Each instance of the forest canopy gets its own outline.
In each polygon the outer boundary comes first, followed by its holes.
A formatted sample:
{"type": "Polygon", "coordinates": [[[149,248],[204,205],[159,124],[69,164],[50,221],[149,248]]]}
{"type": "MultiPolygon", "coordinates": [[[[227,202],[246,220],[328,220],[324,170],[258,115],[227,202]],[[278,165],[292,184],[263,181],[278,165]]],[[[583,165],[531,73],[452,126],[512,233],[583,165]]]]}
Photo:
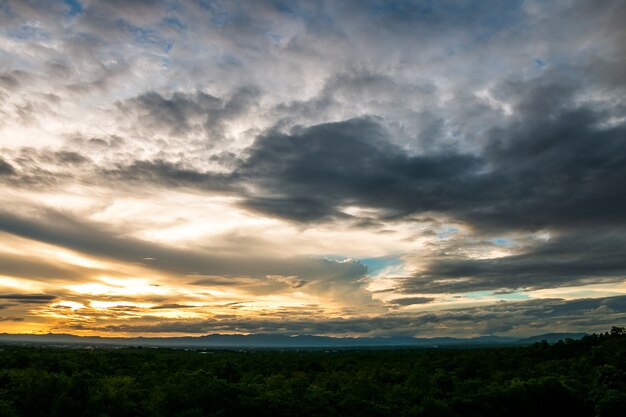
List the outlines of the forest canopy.
{"type": "Polygon", "coordinates": [[[544,341],[524,347],[457,348],[453,349],[268,350],[196,350],[143,348],[95,349],[16,346],[0,346],[0,417],[30,416],[117,416],[382,416],[620,416],[626,408],[626,331],[616,326],[608,332],[550,344],[544,341]]]}

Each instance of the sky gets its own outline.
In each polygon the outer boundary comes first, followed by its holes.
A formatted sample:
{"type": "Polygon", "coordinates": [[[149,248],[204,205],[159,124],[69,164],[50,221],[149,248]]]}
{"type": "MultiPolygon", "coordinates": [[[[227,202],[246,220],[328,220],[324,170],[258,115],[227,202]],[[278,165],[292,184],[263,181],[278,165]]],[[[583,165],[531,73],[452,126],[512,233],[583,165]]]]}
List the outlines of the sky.
{"type": "Polygon", "coordinates": [[[122,336],[179,336],[224,333],[308,334],[351,337],[525,335],[553,332],[603,331],[626,320],[626,1],[343,0],[329,1],[96,0],[36,1],[0,0],[0,332],[122,336]]]}

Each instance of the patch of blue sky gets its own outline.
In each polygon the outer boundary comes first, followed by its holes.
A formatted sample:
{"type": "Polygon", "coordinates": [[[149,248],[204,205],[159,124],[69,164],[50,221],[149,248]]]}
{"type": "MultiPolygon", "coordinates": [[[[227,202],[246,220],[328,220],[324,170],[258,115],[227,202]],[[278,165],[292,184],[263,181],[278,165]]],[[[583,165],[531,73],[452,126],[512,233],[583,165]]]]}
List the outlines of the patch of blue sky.
{"type": "Polygon", "coordinates": [[[83,6],[79,0],[63,0],[64,5],[65,4],[67,12],[64,14],[68,17],[72,17],[77,15],[83,12],[83,6]]]}
{"type": "Polygon", "coordinates": [[[290,2],[286,1],[279,0],[275,0],[271,2],[271,3],[274,8],[282,13],[290,15],[295,15],[296,13],[295,7],[297,7],[297,3],[291,4],[290,2]]]}
{"type": "Polygon", "coordinates": [[[488,290],[490,291],[477,291],[460,294],[463,297],[471,299],[480,300],[491,300],[495,297],[501,300],[527,300],[531,298],[528,295],[522,292],[500,293],[496,291],[488,290]]]}
{"type": "Polygon", "coordinates": [[[267,31],[266,34],[267,37],[275,43],[280,43],[284,37],[283,35],[271,31],[267,31]]]}
{"type": "Polygon", "coordinates": [[[469,10],[464,13],[476,13],[481,18],[478,22],[478,34],[477,39],[485,41],[501,30],[509,30],[518,23],[522,24],[524,20],[519,18],[526,15],[522,10],[523,1],[517,0],[504,2],[490,12],[485,13],[480,11],[474,4],[473,10],[469,10]]]}
{"type": "Polygon", "coordinates": [[[8,17],[14,17],[14,14],[9,6],[8,2],[0,2],[0,12],[8,17]]]}
{"type": "Polygon", "coordinates": [[[219,12],[221,13],[216,13],[211,15],[211,19],[210,20],[213,25],[214,26],[220,28],[225,27],[230,20],[231,17],[230,14],[223,12],[219,12]]]}
{"type": "Polygon", "coordinates": [[[233,54],[229,53],[224,53],[219,57],[218,64],[221,67],[241,67],[243,63],[238,57],[233,54]]]}
{"type": "MultiPolygon", "coordinates": [[[[448,46],[446,51],[450,57],[475,48],[481,48],[495,36],[502,31],[508,31],[515,27],[524,23],[522,8],[523,0],[512,0],[500,3],[495,7],[490,7],[486,3],[474,2],[439,2],[435,4],[434,13],[446,16],[446,20],[462,25],[468,25],[472,30],[471,34],[457,44],[448,46]],[[466,20],[466,16],[476,16],[480,19],[471,22],[466,20]]],[[[485,62],[487,66],[495,70],[504,70],[498,59],[492,59],[485,62]]]]}
{"type": "Polygon", "coordinates": [[[167,70],[170,68],[171,62],[170,58],[166,55],[165,55],[161,57],[161,68],[165,70],[167,70]]]}
{"type": "Polygon", "coordinates": [[[212,10],[215,6],[216,5],[214,0],[197,0],[197,4],[201,7],[208,10],[212,10]]]}
{"type": "Polygon", "coordinates": [[[317,31],[332,30],[336,29],[335,20],[332,14],[325,12],[324,8],[314,2],[295,2],[287,0],[273,0],[272,4],[274,8],[288,18],[294,19],[306,22],[307,29],[313,31],[317,31]]]}
{"type": "Polygon", "coordinates": [[[133,25],[126,21],[124,21],[119,23],[127,30],[134,35],[136,41],[143,43],[153,43],[154,35],[154,31],[150,29],[142,28],[143,27],[133,25]]]}
{"type": "Polygon", "coordinates": [[[33,25],[27,24],[23,24],[17,29],[9,30],[7,33],[8,36],[15,40],[46,40],[50,39],[50,34],[40,27],[33,25]]]}
{"type": "Polygon", "coordinates": [[[174,17],[170,16],[163,18],[162,22],[169,26],[174,27],[174,28],[182,31],[182,30],[186,29],[186,26],[181,21],[174,17]]]}
{"type": "Polygon", "coordinates": [[[385,257],[380,257],[359,259],[359,261],[368,267],[368,271],[369,275],[374,276],[378,275],[384,271],[400,270],[403,268],[404,264],[403,260],[398,256],[383,256],[385,257]]]}
{"type": "Polygon", "coordinates": [[[135,41],[140,44],[153,45],[162,48],[166,54],[171,48],[171,43],[165,39],[161,38],[155,30],[138,26],[133,25],[126,21],[121,21],[117,23],[133,35],[135,41]]]}
{"type": "Polygon", "coordinates": [[[164,69],[168,69],[171,63],[169,55],[168,55],[173,46],[174,45],[170,42],[166,42],[164,46],[163,47],[163,54],[161,57],[162,66],[164,69]]]}
{"type": "Polygon", "coordinates": [[[383,0],[370,0],[366,2],[369,10],[375,14],[394,14],[406,16],[408,11],[413,15],[429,15],[433,13],[433,0],[397,0],[393,1],[383,0]]]}
{"type": "Polygon", "coordinates": [[[221,9],[219,4],[212,0],[198,0],[198,5],[206,10],[210,12],[210,22],[213,26],[218,27],[224,27],[229,21],[231,17],[230,14],[221,9]]]}
{"type": "Polygon", "coordinates": [[[450,226],[445,226],[444,224],[437,234],[439,240],[443,240],[448,238],[458,232],[460,229],[450,226]]]}
{"type": "Polygon", "coordinates": [[[516,242],[512,239],[499,237],[500,238],[495,238],[490,240],[490,242],[498,246],[508,247],[512,247],[516,246],[516,242]]]}
{"type": "Polygon", "coordinates": [[[473,291],[475,292],[471,292],[460,294],[460,295],[466,298],[475,299],[483,299],[489,297],[493,295],[493,291],[473,291]]]}

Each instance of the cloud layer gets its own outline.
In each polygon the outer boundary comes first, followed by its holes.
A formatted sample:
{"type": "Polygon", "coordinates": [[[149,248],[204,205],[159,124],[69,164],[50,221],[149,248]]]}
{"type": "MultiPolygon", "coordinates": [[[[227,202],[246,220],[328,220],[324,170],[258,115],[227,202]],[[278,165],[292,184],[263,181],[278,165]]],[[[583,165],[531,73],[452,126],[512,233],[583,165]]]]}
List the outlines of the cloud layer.
{"type": "Polygon", "coordinates": [[[73,0],[48,2],[8,1],[0,6],[0,321],[11,332],[67,331],[83,334],[270,332],[357,335],[529,334],[541,330],[600,330],[622,319],[626,271],[626,77],[626,7],[623,2],[518,1],[477,3],[412,1],[239,2],[167,0],[139,2],[73,0]]]}

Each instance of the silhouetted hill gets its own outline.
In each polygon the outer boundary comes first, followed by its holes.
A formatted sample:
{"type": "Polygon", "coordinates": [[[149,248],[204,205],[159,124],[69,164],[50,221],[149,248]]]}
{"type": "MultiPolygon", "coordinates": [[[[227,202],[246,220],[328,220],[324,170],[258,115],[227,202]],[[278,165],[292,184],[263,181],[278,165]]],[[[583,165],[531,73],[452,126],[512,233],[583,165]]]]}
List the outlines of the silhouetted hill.
{"type": "Polygon", "coordinates": [[[544,340],[550,343],[555,343],[561,340],[571,339],[575,340],[580,339],[587,335],[586,333],[548,333],[518,340],[517,342],[520,344],[531,344],[543,341],[544,340]]]}
{"type": "Polygon", "coordinates": [[[342,338],[321,336],[303,335],[294,336],[269,334],[252,334],[248,335],[236,334],[213,334],[196,337],[149,338],[145,337],[129,338],[109,338],[94,336],[79,336],[64,334],[46,334],[42,335],[22,334],[0,334],[0,343],[45,344],[67,345],[71,344],[86,345],[145,346],[153,346],[189,348],[317,348],[384,347],[442,347],[465,346],[521,345],[530,344],[543,340],[554,343],[559,340],[572,339],[579,339],[585,335],[581,333],[552,333],[520,339],[490,335],[471,338],[457,338],[447,337],[425,338],[398,337],[362,338],[342,338]]]}

